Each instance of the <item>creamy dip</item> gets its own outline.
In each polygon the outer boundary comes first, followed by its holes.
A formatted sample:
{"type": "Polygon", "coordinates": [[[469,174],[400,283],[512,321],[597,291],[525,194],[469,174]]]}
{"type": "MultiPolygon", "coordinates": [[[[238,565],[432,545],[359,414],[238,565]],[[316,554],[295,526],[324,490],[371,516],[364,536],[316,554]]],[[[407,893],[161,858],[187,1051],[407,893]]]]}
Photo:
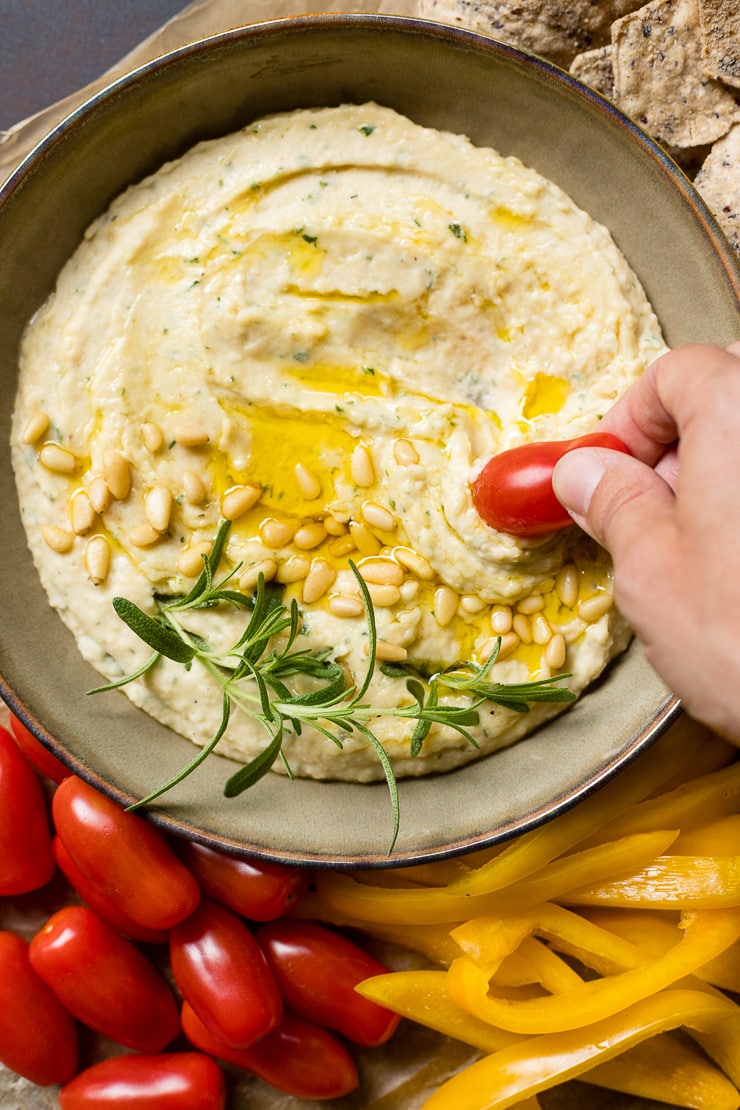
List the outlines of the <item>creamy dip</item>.
{"type": "MultiPolygon", "coordinates": [[[[379,660],[405,661],[427,672],[465,660],[484,661],[502,635],[492,679],[514,683],[565,671],[572,691],[582,691],[628,643],[629,632],[613,604],[611,568],[606,554],[575,528],[534,541],[515,540],[484,525],[472,506],[470,484],[490,455],[527,440],[568,438],[588,431],[665,346],[645,293],[609,235],[559,189],[513,158],[475,147],[464,137],[423,128],[385,107],[369,104],[272,115],[222,139],[205,142],[124,193],[92,226],[25,334],[13,431],[13,456],[22,513],[34,559],[51,602],[74,633],[83,656],[111,680],[137,669],[151,652],[115,615],[111,599],[122,595],[153,613],[155,595],[187,592],[224,516],[233,521],[225,557],[243,591],[253,592],[259,572],[298,600],[304,623],[299,646],[331,650],[350,675],[365,671],[368,626],[348,560],[357,562],[374,598],[379,660]]],[[[447,769],[516,740],[563,707],[551,704],[522,715],[494,707],[481,713],[476,749],[453,730],[434,726],[418,758],[409,758],[409,729],[389,717],[373,726],[400,776],[447,769]]],[[[137,705],[199,745],[209,741],[221,716],[221,692],[197,664],[190,673],[165,660],[125,691],[137,705]]],[[[341,749],[309,728],[286,739],[284,751],[294,775],[370,780],[381,775],[376,755],[361,736],[347,737],[341,749]]],[[[244,761],[265,747],[266,735],[249,717],[235,713],[218,750],[244,761]]],[[[245,622],[243,612],[200,613],[194,626],[216,644],[232,642],[245,622]]],[[[368,697],[377,706],[409,703],[405,681],[376,672],[368,697]]]]}

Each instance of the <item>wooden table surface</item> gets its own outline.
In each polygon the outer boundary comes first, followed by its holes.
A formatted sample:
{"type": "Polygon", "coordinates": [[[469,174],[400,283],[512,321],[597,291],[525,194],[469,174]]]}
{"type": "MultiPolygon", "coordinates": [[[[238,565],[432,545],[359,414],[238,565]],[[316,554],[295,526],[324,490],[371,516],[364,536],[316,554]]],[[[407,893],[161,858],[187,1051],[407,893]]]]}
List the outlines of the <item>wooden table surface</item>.
{"type": "Polygon", "coordinates": [[[189,0],[0,0],[0,131],[69,94],[96,78],[145,38],[186,6],[189,0]]]}

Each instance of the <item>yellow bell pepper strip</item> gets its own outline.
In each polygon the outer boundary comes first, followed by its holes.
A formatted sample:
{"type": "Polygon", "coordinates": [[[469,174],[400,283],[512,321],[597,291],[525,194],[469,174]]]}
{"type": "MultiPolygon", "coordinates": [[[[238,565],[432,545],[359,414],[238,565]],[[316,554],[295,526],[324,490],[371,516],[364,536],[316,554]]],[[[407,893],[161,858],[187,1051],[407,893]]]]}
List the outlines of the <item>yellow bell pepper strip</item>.
{"type": "MultiPolygon", "coordinates": [[[[732,1001],[697,991],[672,989],[662,991],[586,1028],[531,1037],[487,1056],[472,1064],[442,1085],[423,1104],[422,1110],[509,1110],[521,1100],[571,1078],[582,1077],[596,1064],[609,1060],[655,1034],[683,1026],[707,1032],[715,1028],[738,1008],[732,1001]]],[[[731,1082],[718,1075],[711,1110],[736,1110],[740,1105],[740,1095],[731,1082]]]]}
{"type": "Polygon", "coordinates": [[[673,844],[673,854],[679,855],[720,856],[731,856],[736,854],[740,843],[740,813],[735,813],[703,826],[683,831],[673,844]]]}
{"type": "Polygon", "coordinates": [[[491,1053],[519,1042],[522,1037],[494,1027],[478,1019],[455,1004],[448,994],[446,971],[419,969],[414,970],[389,972],[366,979],[355,988],[362,996],[379,1004],[402,1016],[476,1048],[485,1053],[491,1053]]]}
{"type": "MultiPolygon", "coordinates": [[[[449,884],[449,892],[480,895],[504,888],[527,877],[604,826],[628,807],[649,796],[675,772],[676,766],[688,766],[700,747],[693,733],[682,735],[677,739],[670,731],[666,736],[630,763],[613,779],[597,792],[543,826],[520,836],[488,862],[449,884]]],[[[679,828],[676,823],[652,824],[650,831],[657,828],[679,828]]]]}
{"type": "MultiPolygon", "coordinates": [[[[666,1034],[659,1034],[627,1050],[615,1060],[595,1065],[583,1076],[588,1082],[601,1087],[671,1104],[691,1107],[695,1110],[715,1110],[727,1103],[727,1080],[698,1051],[666,1034]]],[[[455,1005],[447,993],[445,972],[436,970],[411,970],[382,974],[366,980],[355,988],[362,996],[416,1023],[490,1054],[521,1041],[518,1036],[496,1028],[478,1020],[455,1005]]]]}
{"type": "Polygon", "coordinates": [[[490,971],[476,965],[469,957],[463,956],[451,964],[447,972],[449,993],[455,1003],[480,1019],[512,1032],[527,1035],[551,1033],[574,1029],[596,1023],[690,975],[698,967],[736,942],[740,934],[740,909],[686,913],[682,940],[666,953],[641,966],[608,976],[584,982],[569,990],[558,994],[518,1001],[497,997],[490,993],[490,971]]]}
{"type": "Polygon", "coordinates": [[[593,1067],[581,1076],[582,1080],[597,1087],[620,1092],[644,1099],[699,1110],[713,1110],[737,1096],[728,1087],[728,1079],[700,1051],[669,1033],[660,1033],[634,1046],[618,1056],[593,1067]]]}
{"type": "Polygon", "coordinates": [[[526,937],[519,946],[517,953],[532,969],[537,981],[544,989],[552,994],[565,993],[583,984],[583,978],[559,956],[540,941],[532,937],[526,937]]]}
{"type": "Polygon", "coordinates": [[[570,891],[562,899],[567,905],[648,908],[657,910],[704,909],[715,909],[740,905],[740,856],[676,856],[662,856],[634,873],[620,880],[587,886],[570,891]]]}
{"type": "Polygon", "coordinates": [[[708,824],[740,811],[740,759],[732,764],[683,784],[672,791],[659,794],[632,806],[601,827],[582,847],[623,836],[658,828],[679,828],[684,832],[691,828],[708,824]]]}
{"type": "Polygon", "coordinates": [[[603,880],[631,873],[658,857],[675,839],[677,831],[661,830],[632,837],[554,862],[537,875],[509,889],[478,896],[455,892],[453,887],[440,888],[415,886],[403,888],[358,881],[350,876],[337,873],[318,873],[315,880],[318,895],[331,911],[352,917],[361,922],[385,924],[415,924],[456,923],[467,918],[497,912],[504,906],[527,906],[564,893],[598,876],[603,880]]]}
{"type": "MultiPolygon", "coordinates": [[[[546,939],[555,950],[577,959],[585,966],[603,975],[643,966],[656,954],[649,948],[640,946],[579,914],[555,904],[546,903],[534,908],[504,917],[490,917],[474,919],[453,929],[450,935],[461,951],[480,967],[490,972],[500,964],[505,955],[508,944],[520,935],[520,945],[526,936],[536,935],[546,939]]],[[[681,939],[682,934],[675,930],[674,943],[681,939]]],[[[666,948],[661,948],[658,953],[662,955],[666,948]]]]}

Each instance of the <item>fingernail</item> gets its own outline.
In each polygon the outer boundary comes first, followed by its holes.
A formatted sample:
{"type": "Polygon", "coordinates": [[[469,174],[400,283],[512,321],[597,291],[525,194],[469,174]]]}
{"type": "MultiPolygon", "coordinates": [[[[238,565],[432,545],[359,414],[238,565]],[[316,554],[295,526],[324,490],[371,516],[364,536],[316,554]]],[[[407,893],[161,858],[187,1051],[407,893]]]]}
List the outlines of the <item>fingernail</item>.
{"type": "Polygon", "coordinates": [[[553,476],[553,488],[559,500],[573,514],[583,517],[587,514],[594,491],[604,475],[605,469],[602,457],[599,453],[584,447],[565,454],[556,465],[553,476]]]}

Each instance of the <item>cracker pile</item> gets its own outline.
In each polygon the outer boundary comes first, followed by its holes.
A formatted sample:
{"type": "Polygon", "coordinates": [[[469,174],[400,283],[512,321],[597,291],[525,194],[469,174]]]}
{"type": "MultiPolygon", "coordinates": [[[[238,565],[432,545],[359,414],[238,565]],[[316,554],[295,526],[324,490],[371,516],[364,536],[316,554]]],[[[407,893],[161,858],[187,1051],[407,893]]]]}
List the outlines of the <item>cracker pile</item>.
{"type": "Polygon", "coordinates": [[[640,6],[639,0],[418,0],[418,15],[438,21],[457,24],[539,54],[563,68],[608,98],[662,145],[692,180],[736,252],[740,257],[740,0],[656,0],[640,6]]]}

